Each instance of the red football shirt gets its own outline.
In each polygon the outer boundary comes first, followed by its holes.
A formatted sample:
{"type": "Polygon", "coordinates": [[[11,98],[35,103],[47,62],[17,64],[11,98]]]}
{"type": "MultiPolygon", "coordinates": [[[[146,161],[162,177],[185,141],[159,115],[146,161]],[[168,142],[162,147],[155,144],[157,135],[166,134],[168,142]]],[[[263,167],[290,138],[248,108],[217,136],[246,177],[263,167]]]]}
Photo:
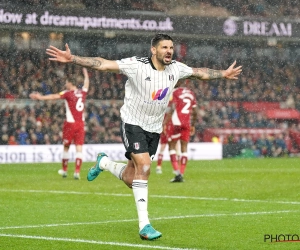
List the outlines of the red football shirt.
{"type": "Polygon", "coordinates": [[[191,113],[193,108],[196,107],[196,100],[195,95],[190,89],[183,87],[178,87],[180,88],[176,88],[173,92],[173,98],[171,101],[174,108],[174,112],[172,116],[172,122],[174,126],[182,126],[182,125],[186,126],[190,126],[191,113]]]}
{"type": "Polygon", "coordinates": [[[65,100],[66,112],[66,121],[71,123],[84,121],[84,113],[85,103],[87,92],[87,90],[83,89],[78,89],[76,90],[71,90],[73,91],[66,90],[59,93],[60,94],[60,98],[65,100]]]}

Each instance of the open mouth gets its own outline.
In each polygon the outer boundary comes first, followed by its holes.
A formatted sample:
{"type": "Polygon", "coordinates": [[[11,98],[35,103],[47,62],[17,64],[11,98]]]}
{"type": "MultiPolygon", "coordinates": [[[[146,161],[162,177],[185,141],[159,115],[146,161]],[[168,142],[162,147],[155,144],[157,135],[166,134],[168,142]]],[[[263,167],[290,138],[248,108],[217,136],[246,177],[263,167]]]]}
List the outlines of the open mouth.
{"type": "Polygon", "coordinates": [[[165,61],[167,61],[167,62],[171,61],[171,55],[166,55],[165,57],[165,61]]]}

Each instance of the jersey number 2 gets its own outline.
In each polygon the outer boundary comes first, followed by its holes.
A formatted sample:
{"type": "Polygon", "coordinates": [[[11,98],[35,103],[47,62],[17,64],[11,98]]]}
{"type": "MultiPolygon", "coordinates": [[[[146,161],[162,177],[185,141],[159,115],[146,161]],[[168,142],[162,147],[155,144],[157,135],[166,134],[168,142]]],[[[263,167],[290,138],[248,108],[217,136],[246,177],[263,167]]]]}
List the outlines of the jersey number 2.
{"type": "Polygon", "coordinates": [[[182,108],[181,113],[185,114],[189,114],[190,110],[189,111],[191,104],[191,100],[186,98],[185,99],[184,97],[183,102],[186,103],[184,107],[182,108]]]}

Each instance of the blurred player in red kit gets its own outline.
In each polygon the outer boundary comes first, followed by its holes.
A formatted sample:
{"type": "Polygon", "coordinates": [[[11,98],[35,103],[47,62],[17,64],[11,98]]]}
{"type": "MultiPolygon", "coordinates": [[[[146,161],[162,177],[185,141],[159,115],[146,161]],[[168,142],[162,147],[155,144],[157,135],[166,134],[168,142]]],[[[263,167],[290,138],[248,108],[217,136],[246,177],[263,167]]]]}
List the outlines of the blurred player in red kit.
{"type": "Polygon", "coordinates": [[[158,154],[158,158],[157,162],[156,171],[157,174],[161,174],[162,172],[162,165],[164,152],[166,147],[168,143],[167,138],[164,132],[163,131],[160,135],[160,149],[158,154]]]}
{"type": "MultiPolygon", "coordinates": [[[[171,130],[172,132],[172,120],[168,118],[168,122],[163,126],[163,131],[160,135],[160,149],[159,149],[157,162],[156,171],[157,174],[162,174],[162,166],[164,153],[165,149],[168,145],[168,133],[169,135],[171,130]]],[[[180,143],[177,143],[176,146],[176,150],[178,158],[180,158],[180,143]]],[[[167,109],[166,115],[165,116],[165,120],[167,117],[167,113],[170,112],[170,105],[167,109]]]]}
{"type": "Polygon", "coordinates": [[[175,176],[170,182],[183,182],[183,177],[188,159],[187,147],[190,139],[190,135],[193,135],[195,132],[195,125],[197,118],[197,106],[195,94],[188,88],[184,86],[186,84],[186,80],[178,81],[178,87],[174,89],[173,93],[173,97],[170,103],[171,109],[168,113],[166,118],[163,124],[168,124],[171,119],[172,125],[167,133],[170,157],[173,169],[175,176]],[[180,141],[181,154],[180,163],[178,165],[178,160],[176,152],[176,145],[178,141],[180,141]]]}
{"type": "Polygon", "coordinates": [[[84,82],[82,89],[78,89],[75,84],[76,84],[76,80],[71,77],[66,77],[65,88],[67,89],[59,93],[46,95],[42,95],[39,93],[31,93],[30,96],[31,99],[40,100],[50,100],[63,99],[65,100],[66,114],[66,119],[63,126],[63,145],[64,147],[62,161],[62,168],[57,172],[63,177],[67,177],[67,173],[69,156],[69,147],[73,141],[76,147],[75,164],[74,179],[80,179],[80,171],[82,163],[82,146],[84,143],[85,134],[84,125],[84,114],[85,102],[89,86],[89,78],[88,73],[86,68],[83,68],[84,82]]]}

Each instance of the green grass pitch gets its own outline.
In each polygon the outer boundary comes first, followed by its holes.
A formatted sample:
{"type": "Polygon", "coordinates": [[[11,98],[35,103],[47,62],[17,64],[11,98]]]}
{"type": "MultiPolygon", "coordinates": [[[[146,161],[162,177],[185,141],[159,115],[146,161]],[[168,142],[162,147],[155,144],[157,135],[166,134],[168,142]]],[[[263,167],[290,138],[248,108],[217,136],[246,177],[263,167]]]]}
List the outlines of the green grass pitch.
{"type": "Polygon", "coordinates": [[[229,159],[218,161],[189,161],[186,171],[184,183],[168,183],[173,176],[170,163],[165,161],[162,175],[155,174],[155,161],[152,166],[152,171],[149,182],[149,215],[152,225],[164,235],[156,241],[142,241],[138,235],[138,225],[136,209],[131,189],[108,172],[103,172],[94,182],[87,182],[86,177],[88,169],[93,163],[83,163],[80,181],[73,180],[73,162],[69,163],[69,176],[65,180],[56,173],[60,167],[60,163],[38,164],[0,164],[0,249],[27,250],[108,249],[186,249],[217,250],[296,249],[300,249],[300,241],[276,242],[267,239],[268,235],[274,237],[278,236],[280,241],[300,238],[300,160],[296,158],[282,158],[280,159],[229,159]]]}

